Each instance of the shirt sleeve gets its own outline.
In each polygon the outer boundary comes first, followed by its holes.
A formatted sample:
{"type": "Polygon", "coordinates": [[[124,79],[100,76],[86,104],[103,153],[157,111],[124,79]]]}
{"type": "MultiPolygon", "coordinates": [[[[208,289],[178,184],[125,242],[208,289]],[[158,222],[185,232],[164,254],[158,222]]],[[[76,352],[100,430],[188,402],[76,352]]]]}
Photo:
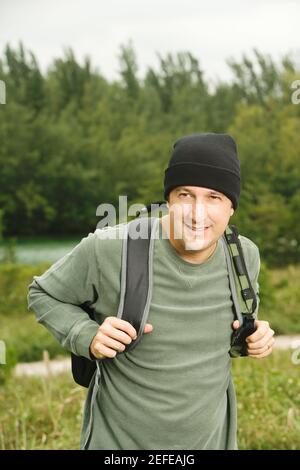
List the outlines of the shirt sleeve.
{"type": "Polygon", "coordinates": [[[99,285],[97,277],[95,250],[95,233],[90,233],[87,237],[83,238],[77,246],[54,264],[40,276],[34,276],[32,281],[28,288],[28,308],[34,311],[37,321],[48,329],[64,348],[78,355],[91,359],[89,348],[91,341],[96,334],[99,326],[97,322],[92,320],[80,305],[86,302],[94,303],[98,295],[97,289],[99,285]]]}

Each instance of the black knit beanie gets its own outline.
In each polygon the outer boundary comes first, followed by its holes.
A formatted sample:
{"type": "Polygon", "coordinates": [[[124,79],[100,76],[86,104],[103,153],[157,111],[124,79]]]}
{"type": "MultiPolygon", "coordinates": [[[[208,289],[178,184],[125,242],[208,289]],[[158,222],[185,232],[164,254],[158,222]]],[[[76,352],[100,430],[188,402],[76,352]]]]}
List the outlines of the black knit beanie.
{"type": "Polygon", "coordinates": [[[205,133],[198,133],[179,138],[175,143],[168,167],[165,171],[164,186],[164,197],[167,198],[171,190],[178,186],[188,185],[204,187],[214,189],[226,195],[232,202],[234,210],[237,207],[240,194],[240,164],[238,158],[236,144],[233,138],[227,134],[205,133]]]}

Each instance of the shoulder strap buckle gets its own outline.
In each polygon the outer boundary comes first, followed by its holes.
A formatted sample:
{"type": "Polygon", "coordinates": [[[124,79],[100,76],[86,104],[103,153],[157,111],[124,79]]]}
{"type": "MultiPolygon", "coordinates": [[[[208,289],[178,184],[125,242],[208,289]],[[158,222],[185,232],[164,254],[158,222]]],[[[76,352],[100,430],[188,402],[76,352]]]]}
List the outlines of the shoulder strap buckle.
{"type": "Polygon", "coordinates": [[[252,315],[243,315],[243,324],[237,329],[232,333],[231,342],[231,347],[229,353],[231,357],[246,356],[248,355],[247,348],[246,338],[255,332],[256,328],[255,324],[255,320],[252,315]]]}

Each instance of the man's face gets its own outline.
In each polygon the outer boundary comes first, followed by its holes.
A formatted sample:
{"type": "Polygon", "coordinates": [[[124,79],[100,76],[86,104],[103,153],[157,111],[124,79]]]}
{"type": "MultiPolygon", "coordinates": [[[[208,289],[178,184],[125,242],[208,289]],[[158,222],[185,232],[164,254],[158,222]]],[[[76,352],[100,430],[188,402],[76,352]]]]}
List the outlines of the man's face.
{"type": "Polygon", "coordinates": [[[174,188],[170,193],[168,201],[170,220],[170,228],[174,237],[184,250],[204,250],[215,244],[223,234],[229,221],[230,217],[234,212],[231,201],[227,196],[215,190],[207,188],[195,186],[182,186],[174,188]]]}

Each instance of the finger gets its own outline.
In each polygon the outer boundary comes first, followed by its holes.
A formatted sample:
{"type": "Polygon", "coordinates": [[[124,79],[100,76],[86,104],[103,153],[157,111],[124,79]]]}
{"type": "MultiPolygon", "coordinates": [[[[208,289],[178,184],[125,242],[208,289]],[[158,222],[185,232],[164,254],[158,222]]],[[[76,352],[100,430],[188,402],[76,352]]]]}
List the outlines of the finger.
{"type": "Polygon", "coordinates": [[[235,320],[232,325],[234,329],[235,329],[239,328],[240,324],[238,320],[235,320]]]}
{"type": "Polygon", "coordinates": [[[268,322],[262,322],[264,323],[260,323],[257,330],[251,335],[246,338],[246,341],[250,343],[252,343],[261,340],[265,335],[268,331],[273,331],[273,335],[274,333],[274,331],[270,329],[268,322]]]}
{"type": "Polygon", "coordinates": [[[97,358],[101,358],[105,357],[112,358],[116,356],[117,352],[118,351],[109,348],[99,342],[96,342],[95,345],[92,350],[93,355],[97,358]]]}
{"type": "Polygon", "coordinates": [[[99,330],[100,335],[102,333],[107,336],[120,342],[126,344],[130,344],[132,341],[132,337],[123,331],[116,328],[107,322],[106,324],[102,324],[99,330]]]}
{"type": "Polygon", "coordinates": [[[273,339],[274,332],[273,330],[269,330],[261,339],[255,342],[248,342],[248,348],[252,350],[264,348],[269,342],[271,339],[272,337],[273,339]]]}
{"type": "Polygon", "coordinates": [[[153,326],[151,324],[147,323],[144,328],[144,333],[149,333],[153,330],[153,326]]]}
{"type": "Polygon", "coordinates": [[[113,326],[113,327],[121,330],[125,332],[132,338],[133,338],[138,335],[137,334],[136,329],[128,322],[119,318],[115,317],[109,317],[105,320],[107,320],[109,324],[113,326]]]}
{"type": "Polygon", "coordinates": [[[96,340],[96,344],[100,343],[109,348],[118,351],[116,352],[121,352],[125,350],[126,345],[121,342],[117,341],[106,335],[100,332],[98,333],[96,340]]]}
{"type": "Polygon", "coordinates": [[[273,347],[269,348],[264,352],[260,354],[256,355],[257,354],[249,354],[248,356],[256,359],[260,359],[266,357],[271,354],[273,349],[271,348],[273,347]]]}
{"type": "Polygon", "coordinates": [[[265,346],[261,348],[253,349],[248,348],[248,355],[258,356],[259,355],[267,351],[272,348],[275,342],[275,339],[273,338],[271,338],[265,346]]]}

